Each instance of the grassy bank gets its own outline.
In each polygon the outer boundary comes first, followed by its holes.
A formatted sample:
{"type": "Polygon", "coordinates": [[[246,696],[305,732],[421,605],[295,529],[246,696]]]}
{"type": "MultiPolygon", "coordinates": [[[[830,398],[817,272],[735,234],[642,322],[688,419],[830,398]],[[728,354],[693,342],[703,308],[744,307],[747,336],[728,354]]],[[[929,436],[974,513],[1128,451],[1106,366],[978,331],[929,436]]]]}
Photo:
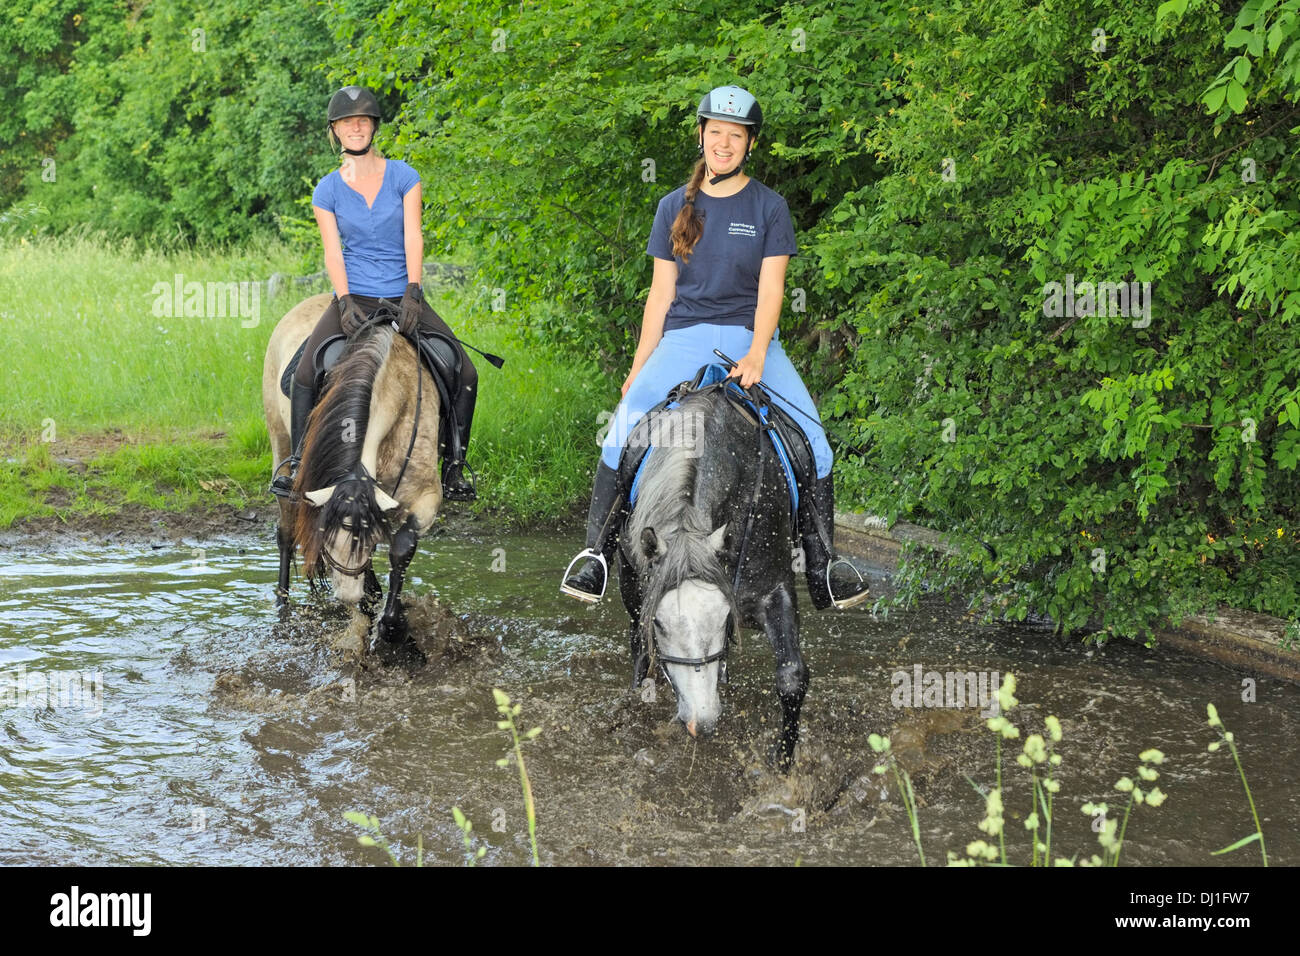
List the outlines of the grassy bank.
{"type": "MultiPolygon", "coordinates": [[[[255,245],[237,251],[201,249],[165,252],[82,237],[0,244],[0,314],[6,331],[5,398],[0,416],[0,528],[36,516],[108,515],[132,504],[166,511],[206,505],[267,506],[271,459],[259,394],[264,348],[279,317],[307,293],[299,286],[269,299],[246,288],[238,309],[212,309],[206,301],[188,317],[186,283],[247,283],[302,270],[297,254],[279,245],[255,245]],[[173,293],[178,275],[183,287],[179,302],[173,293]]],[[[436,308],[465,340],[508,359],[499,371],[478,360],[481,386],[469,458],[479,477],[479,511],[490,510],[512,521],[527,522],[563,515],[586,496],[597,453],[597,413],[616,399],[613,387],[582,357],[546,354],[524,344],[510,311],[491,312],[486,298],[451,286],[428,289],[436,308]]]]}

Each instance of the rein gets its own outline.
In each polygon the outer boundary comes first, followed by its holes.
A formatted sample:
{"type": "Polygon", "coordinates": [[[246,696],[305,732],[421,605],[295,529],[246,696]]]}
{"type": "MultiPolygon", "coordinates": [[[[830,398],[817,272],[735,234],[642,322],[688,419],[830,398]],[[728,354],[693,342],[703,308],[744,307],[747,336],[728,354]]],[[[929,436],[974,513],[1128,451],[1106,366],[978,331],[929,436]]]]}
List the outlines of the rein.
{"type": "MultiPolygon", "coordinates": [[[[763,442],[764,432],[773,428],[771,424],[763,422],[761,416],[758,412],[759,404],[751,392],[748,397],[755,407],[756,463],[756,472],[753,490],[743,532],[739,544],[735,560],[735,569],[733,575],[733,592],[738,591],[741,574],[760,500],[763,475],[763,442]]],[[[729,392],[729,388],[724,383],[723,392],[730,407],[738,411],[735,397],[729,392]]]]}
{"type": "Polygon", "coordinates": [[[422,402],[422,392],[423,370],[418,345],[415,349],[417,384],[417,399],[413,426],[404,461],[394,484],[391,496],[396,499],[396,493],[406,469],[410,461],[418,433],[422,402]]]}

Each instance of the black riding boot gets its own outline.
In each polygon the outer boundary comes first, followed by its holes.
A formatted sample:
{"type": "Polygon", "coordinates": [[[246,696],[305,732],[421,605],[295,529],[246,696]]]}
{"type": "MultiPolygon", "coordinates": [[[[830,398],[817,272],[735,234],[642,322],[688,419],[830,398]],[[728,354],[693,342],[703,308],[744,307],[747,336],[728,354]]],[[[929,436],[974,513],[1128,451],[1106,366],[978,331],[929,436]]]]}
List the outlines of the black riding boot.
{"type": "Polygon", "coordinates": [[[578,571],[567,575],[561,586],[560,592],[589,603],[596,603],[603,595],[608,581],[608,562],[612,559],[617,541],[617,514],[621,509],[622,499],[617,470],[609,468],[601,461],[598,466],[588,515],[586,547],[569,565],[570,570],[580,561],[584,562],[578,571]]]}
{"type": "Polygon", "coordinates": [[[475,389],[462,386],[454,401],[451,417],[451,431],[445,449],[446,457],[442,476],[443,500],[471,502],[477,500],[475,485],[464,477],[464,470],[468,467],[465,462],[476,400],[475,389]]]}
{"type": "Polygon", "coordinates": [[[814,607],[821,610],[833,605],[842,610],[863,602],[868,596],[868,584],[851,564],[833,554],[834,505],[833,474],[815,481],[811,503],[805,498],[801,505],[801,535],[806,564],[806,577],[814,607]]]}
{"type": "Polygon", "coordinates": [[[276,473],[269,490],[277,496],[287,498],[291,496],[297,469],[300,463],[303,443],[307,426],[307,422],[315,403],[316,391],[314,385],[302,386],[294,376],[290,386],[291,418],[290,434],[291,440],[291,452],[290,457],[276,466],[276,473]],[[288,473],[279,473],[286,464],[290,467],[288,473]]]}
{"type": "Polygon", "coordinates": [[[473,484],[465,478],[463,472],[466,466],[465,455],[469,438],[470,421],[473,413],[473,403],[471,399],[468,413],[461,407],[456,408],[456,417],[455,432],[447,446],[448,459],[442,476],[443,500],[471,502],[476,500],[476,490],[473,484]]]}

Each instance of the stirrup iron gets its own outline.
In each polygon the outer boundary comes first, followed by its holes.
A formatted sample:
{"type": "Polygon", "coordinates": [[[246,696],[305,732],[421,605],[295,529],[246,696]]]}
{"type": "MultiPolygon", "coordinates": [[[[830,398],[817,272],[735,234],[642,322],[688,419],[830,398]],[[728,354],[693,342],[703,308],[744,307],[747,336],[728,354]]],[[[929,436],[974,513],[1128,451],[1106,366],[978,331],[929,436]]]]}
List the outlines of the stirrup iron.
{"type": "Polygon", "coordinates": [[[841,556],[836,556],[827,562],[825,576],[825,581],[828,595],[830,596],[833,607],[840,610],[848,609],[862,603],[869,595],[869,586],[857,593],[842,600],[836,598],[835,593],[831,585],[831,572],[834,567],[841,564],[849,567],[857,577],[859,583],[866,584],[865,579],[856,566],[841,556]]]}

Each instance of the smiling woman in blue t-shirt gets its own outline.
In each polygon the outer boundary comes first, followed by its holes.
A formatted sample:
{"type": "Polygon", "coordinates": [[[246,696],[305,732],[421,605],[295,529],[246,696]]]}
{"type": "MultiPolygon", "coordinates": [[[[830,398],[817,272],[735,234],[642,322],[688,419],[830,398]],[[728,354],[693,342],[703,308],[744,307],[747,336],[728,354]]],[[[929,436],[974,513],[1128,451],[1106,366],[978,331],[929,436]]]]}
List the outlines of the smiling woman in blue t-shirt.
{"type": "Polygon", "coordinates": [[[475,402],[478,373],[447,325],[423,298],[420,282],[423,273],[422,194],[419,174],[405,162],[383,158],[371,147],[382,116],[375,95],[365,87],[347,86],[332,95],[328,108],[329,135],[346,156],[340,168],[326,175],[316,186],[311,200],[323,243],[325,264],[335,295],[309,339],[291,386],[291,454],[288,473],[277,476],[270,489],[280,496],[290,495],[308,418],[316,399],[315,383],[321,348],[341,334],[352,335],[380,307],[380,299],[400,300],[399,326],[409,337],[418,328],[447,335],[461,352],[461,391],[453,402],[456,428],[447,437],[442,480],[444,500],[473,500],[474,489],[462,476],[475,402]]]}
{"type": "MultiPolygon", "coordinates": [[[[620,496],[617,473],[622,448],[634,425],[675,386],[715,359],[714,348],[739,359],[731,373],[745,388],[762,379],[791,401],[772,398],[794,416],[806,433],[814,454],[817,478],[813,498],[825,529],[833,528],[832,454],[820,422],[808,416],[816,407],[781,345],[777,331],[788,261],[798,250],[786,200],[742,171],[762,127],[762,111],[752,95],[737,86],[715,88],[703,98],[697,111],[697,147],[701,156],[688,183],[666,196],[659,204],[646,252],[655,258],[652,284],[645,306],[639,344],[623,387],[623,398],[604,440],[588,518],[587,549],[577,557],[586,561],[562,583],[561,591],[583,601],[596,602],[605,590],[608,563],[616,543],[616,521],[610,520],[620,496]]],[[[832,566],[828,589],[826,571],[833,555],[815,534],[803,536],[810,592],[816,607],[848,607],[866,598],[866,585],[856,573],[835,575],[844,565],[832,566]]]]}

